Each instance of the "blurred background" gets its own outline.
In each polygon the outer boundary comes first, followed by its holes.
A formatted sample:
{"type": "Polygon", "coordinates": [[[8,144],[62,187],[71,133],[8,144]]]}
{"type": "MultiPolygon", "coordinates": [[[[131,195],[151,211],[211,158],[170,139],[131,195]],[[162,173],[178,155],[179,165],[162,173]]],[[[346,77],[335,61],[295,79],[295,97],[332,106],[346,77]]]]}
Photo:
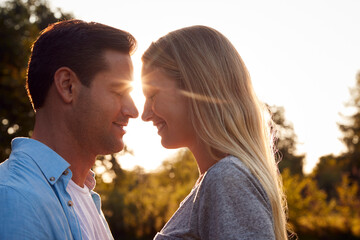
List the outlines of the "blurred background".
{"type": "MultiPolygon", "coordinates": [[[[282,175],[289,207],[289,221],[300,239],[360,239],[360,110],[360,13],[360,1],[341,1],[268,1],[172,0],[94,1],[46,0],[0,0],[0,163],[10,155],[10,140],[18,136],[31,136],[34,120],[34,114],[24,88],[27,64],[31,46],[41,30],[51,23],[64,19],[76,18],[88,21],[98,21],[130,32],[139,40],[139,47],[133,58],[135,73],[133,97],[141,114],[143,103],[140,80],[141,55],[150,43],[168,32],[182,27],[199,24],[213,27],[226,35],[238,50],[249,70],[255,89],[259,96],[271,109],[278,133],[278,150],[279,168],[282,175]]],[[[94,168],[97,174],[97,191],[102,195],[103,209],[115,239],[152,239],[174,212],[193,186],[198,176],[197,167],[192,155],[187,149],[169,150],[162,148],[154,126],[138,119],[130,121],[125,138],[126,147],[121,153],[105,156],[99,156],[94,168]]]]}

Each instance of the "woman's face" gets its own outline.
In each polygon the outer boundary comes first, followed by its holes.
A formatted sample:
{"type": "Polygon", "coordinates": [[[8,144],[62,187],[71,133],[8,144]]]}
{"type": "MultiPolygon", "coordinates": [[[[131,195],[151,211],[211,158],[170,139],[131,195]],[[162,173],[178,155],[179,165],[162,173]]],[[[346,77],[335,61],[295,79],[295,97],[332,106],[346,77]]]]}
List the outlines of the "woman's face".
{"type": "Polygon", "coordinates": [[[168,77],[161,69],[157,68],[146,69],[142,68],[142,86],[144,95],[146,99],[142,116],[143,121],[152,121],[154,125],[158,128],[158,133],[161,137],[161,143],[166,148],[175,148],[186,147],[190,148],[196,142],[195,133],[189,115],[189,105],[188,100],[181,92],[175,79],[168,77]]]}

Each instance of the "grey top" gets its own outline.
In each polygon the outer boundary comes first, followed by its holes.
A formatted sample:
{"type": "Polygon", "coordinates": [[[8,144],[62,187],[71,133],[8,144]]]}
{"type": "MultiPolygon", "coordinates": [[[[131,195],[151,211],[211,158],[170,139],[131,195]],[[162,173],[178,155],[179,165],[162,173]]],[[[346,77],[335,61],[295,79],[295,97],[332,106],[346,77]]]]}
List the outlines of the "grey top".
{"type": "Polygon", "coordinates": [[[217,240],[224,239],[228,240],[237,239],[245,240],[250,239],[264,240],[275,239],[274,228],[271,206],[267,195],[259,182],[242,162],[237,158],[233,156],[227,156],[211,167],[205,174],[199,184],[195,186],[187,197],[183,200],[178,209],[159,233],[155,236],[155,240],[199,239],[212,239],[217,240]]]}

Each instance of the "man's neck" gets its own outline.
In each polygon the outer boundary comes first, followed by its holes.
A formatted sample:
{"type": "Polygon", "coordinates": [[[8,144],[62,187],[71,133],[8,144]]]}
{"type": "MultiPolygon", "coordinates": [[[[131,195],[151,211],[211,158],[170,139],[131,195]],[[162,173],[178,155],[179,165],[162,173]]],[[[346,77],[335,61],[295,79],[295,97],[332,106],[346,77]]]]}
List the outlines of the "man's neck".
{"type": "Polygon", "coordinates": [[[94,165],[95,161],[96,155],[91,154],[91,150],[83,149],[82,145],[78,141],[74,140],[70,133],[68,135],[66,130],[62,128],[64,126],[58,126],[55,129],[52,124],[48,124],[49,122],[36,121],[32,138],[43,143],[53,150],[69,163],[71,165],[70,168],[72,172],[72,180],[79,186],[83,187],[85,181],[90,169],[94,165]]]}

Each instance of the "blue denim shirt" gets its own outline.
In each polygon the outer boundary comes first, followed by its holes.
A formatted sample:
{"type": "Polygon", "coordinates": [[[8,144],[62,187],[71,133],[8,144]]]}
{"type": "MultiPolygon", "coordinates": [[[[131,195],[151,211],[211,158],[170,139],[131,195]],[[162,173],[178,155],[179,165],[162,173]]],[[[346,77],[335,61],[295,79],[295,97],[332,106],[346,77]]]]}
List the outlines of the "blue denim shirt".
{"type": "MultiPolygon", "coordinates": [[[[70,164],[51,149],[45,145],[35,140],[27,138],[15,138],[12,142],[12,152],[8,160],[0,164],[0,239],[35,239],[40,240],[57,239],[61,240],[70,239],[78,240],[82,239],[80,226],[70,197],[66,190],[67,185],[72,176],[72,174],[69,168],[70,164]]],[[[99,194],[90,191],[94,202],[108,232],[109,238],[113,239],[108,225],[102,213],[99,194]]]]}

